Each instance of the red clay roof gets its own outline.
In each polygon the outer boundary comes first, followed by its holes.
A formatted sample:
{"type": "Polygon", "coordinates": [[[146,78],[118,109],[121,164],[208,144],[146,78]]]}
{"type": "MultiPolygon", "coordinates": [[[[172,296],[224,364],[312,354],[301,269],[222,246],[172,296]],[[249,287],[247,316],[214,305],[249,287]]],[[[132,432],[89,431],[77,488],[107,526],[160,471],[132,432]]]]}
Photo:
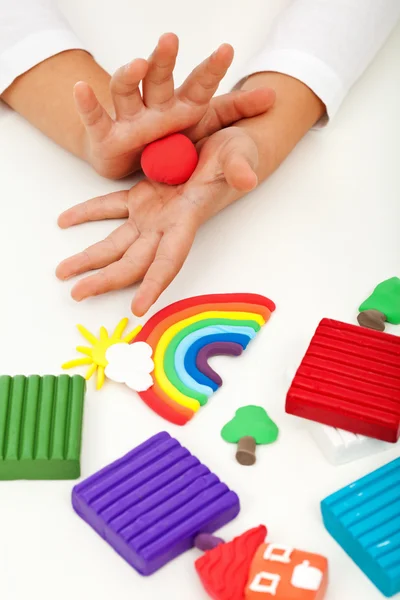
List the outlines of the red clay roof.
{"type": "Polygon", "coordinates": [[[267,530],[263,525],[250,530],[226,544],[222,544],[207,552],[195,562],[195,566],[205,589],[211,598],[215,600],[244,600],[244,592],[248,580],[251,564],[256,551],[266,538],[267,530]]]}

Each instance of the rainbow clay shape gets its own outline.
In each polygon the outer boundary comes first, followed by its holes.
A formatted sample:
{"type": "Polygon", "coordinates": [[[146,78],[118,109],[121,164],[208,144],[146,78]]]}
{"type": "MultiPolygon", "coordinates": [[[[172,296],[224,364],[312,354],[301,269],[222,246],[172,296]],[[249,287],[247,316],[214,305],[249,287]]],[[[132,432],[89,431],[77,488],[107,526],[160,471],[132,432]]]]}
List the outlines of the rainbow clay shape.
{"type": "Polygon", "coordinates": [[[388,442],[396,442],[400,435],[400,337],[324,318],[319,324],[287,394],[285,412],[340,429],[388,442]]]}
{"type": "Polygon", "coordinates": [[[396,459],[328,497],[321,502],[322,515],[325,527],[332,536],[372,582],[387,598],[400,592],[400,459],[396,459]]]}
{"type": "Polygon", "coordinates": [[[85,380],[78,375],[71,377],[65,374],[58,377],[50,375],[41,377],[37,375],[26,377],[21,375],[13,377],[2,375],[0,379],[0,480],[29,479],[77,479],[80,475],[80,459],[85,380]]]}
{"type": "Polygon", "coordinates": [[[275,308],[274,302],[258,294],[216,294],[190,298],[172,304],[155,314],[144,326],[133,342],[145,342],[152,348],[155,367],[153,375],[154,385],[147,390],[139,393],[142,399],[158,414],[173,423],[183,426],[203,406],[222,383],[221,379],[209,366],[207,361],[210,356],[220,353],[231,355],[239,355],[270,317],[275,308]],[[226,343],[235,344],[234,349],[226,343]]]}
{"type": "Polygon", "coordinates": [[[159,344],[154,350],[154,360],[155,366],[154,375],[157,382],[173,399],[181,402],[188,407],[195,409],[207,403],[209,394],[203,390],[199,390],[196,384],[187,385],[180,377],[176,367],[179,360],[180,344],[184,345],[183,355],[191,345],[198,340],[199,336],[212,337],[214,341],[218,341],[221,335],[238,333],[247,337],[249,341],[254,338],[259,328],[258,322],[259,316],[255,315],[255,321],[250,325],[251,314],[226,311],[210,311],[184,320],[169,329],[162,337],[159,344]]]}
{"type": "Polygon", "coordinates": [[[176,440],[164,432],[154,436],[123,457],[93,475],[75,487],[72,493],[72,502],[74,510],[133,567],[143,575],[150,575],[187,550],[193,547],[197,536],[202,533],[212,533],[236,517],[240,509],[238,497],[176,440]]]}
{"type": "Polygon", "coordinates": [[[90,347],[79,346],[75,349],[80,353],[84,355],[82,358],[77,358],[67,362],[62,365],[63,370],[86,365],[88,369],[85,377],[87,381],[96,373],[97,382],[96,385],[97,389],[101,389],[105,380],[105,370],[108,364],[106,354],[108,349],[116,344],[128,344],[133,340],[140,330],[141,326],[136,327],[133,331],[125,335],[123,335],[129,320],[126,318],[120,321],[111,336],[105,327],[101,327],[98,338],[89,331],[83,325],[77,325],[78,330],[81,334],[89,343],[90,347]]]}
{"type": "MultiPolygon", "coordinates": [[[[247,347],[249,341],[255,337],[255,332],[251,326],[241,326],[238,321],[235,332],[224,331],[224,327],[229,326],[229,322],[227,319],[224,324],[222,322],[217,326],[202,326],[201,330],[192,333],[186,336],[185,331],[181,332],[185,339],[174,349],[172,343],[169,347],[164,359],[165,371],[170,373],[171,380],[178,389],[184,393],[192,394],[199,402],[202,407],[217,388],[212,381],[200,381],[198,369],[196,363],[196,357],[201,348],[207,347],[212,344],[217,340],[222,341],[241,343],[243,350],[247,347]],[[191,356],[187,357],[189,352],[191,352],[191,356]]],[[[222,350],[227,346],[220,346],[222,350]]],[[[203,320],[203,324],[207,323],[203,320]]]]}
{"type": "MultiPolygon", "coordinates": [[[[210,358],[223,355],[228,356],[240,356],[244,350],[241,344],[230,341],[221,341],[219,342],[215,342],[204,346],[198,351],[195,362],[196,370],[197,368],[199,379],[202,376],[206,378],[216,386],[216,389],[222,385],[222,378],[211,367],[208,362],[210,358]]],[[[189,355],[187,354],[185,358],[189,355]]]]}
{"type": "Polygon", "coordinates": [[[383,332],[385,328],[385,321],[394,324],[400,324],[400,279],[397,277],[393,277],[378,284],[372,294],[363,302],[359,308],[360,313],[358,319],[359,324],[365,327],[375,329],[383,332]]]}
{"type": "Polygon", "coordinates": [[[236,455],[237,461],[241,464],[247,466],[253,465],[256,461],[256,445],[263,444],[269,444],[275,442],[279,434],[279,430],[277,426],[270,418],[264,409],[258,406],[248,405],[237,410],[234,418],[224,426],[221,432],[221,436],[225,441],[238,444],[236,455]]]}
{"type": "Polygon", "coordinates": [[[216,294],[196,297],[177,302],[160,311],[149,320],[143,328],[138,327],[128,335],[122,336],[128,320],[123,318],[110,337],[105,328],[101,326],[99,340],[81,325],[77,328],[90,343],[91,347],[76,347],[85,357],[72,360],[62,365],[64,369],[85,365],[89,367],[86,376],[88,380],[97,370],[97,389],[101,388],[106,378],[125,384],[137,392],[150,408],[172,423],[184,425],[222,384],[222,380],[208,365],[207,359],[221,352],[230,356],[238,356],[266,322],[276,307],[268,298],[255,294],[216,294]]]}

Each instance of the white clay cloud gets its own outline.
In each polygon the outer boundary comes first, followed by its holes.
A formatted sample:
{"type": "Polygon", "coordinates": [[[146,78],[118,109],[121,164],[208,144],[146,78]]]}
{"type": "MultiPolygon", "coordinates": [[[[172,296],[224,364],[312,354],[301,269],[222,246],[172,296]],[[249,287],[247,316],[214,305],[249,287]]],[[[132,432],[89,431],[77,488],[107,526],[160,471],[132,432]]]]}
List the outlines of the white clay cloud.
{"type": "Polygon", "coordinates": [[[150,388],[153,384],[153,379],[151,374],[154,369],[154,363],[152,359],[152,349],[146,342],[137,342],[132,344],[120,343],[110,346],[106,353],[106,360],[109,362],[105,369],[105,374],[107,378],[116,382],[124,383],[130,388],[138,392],[143,392],[150,388]]]}

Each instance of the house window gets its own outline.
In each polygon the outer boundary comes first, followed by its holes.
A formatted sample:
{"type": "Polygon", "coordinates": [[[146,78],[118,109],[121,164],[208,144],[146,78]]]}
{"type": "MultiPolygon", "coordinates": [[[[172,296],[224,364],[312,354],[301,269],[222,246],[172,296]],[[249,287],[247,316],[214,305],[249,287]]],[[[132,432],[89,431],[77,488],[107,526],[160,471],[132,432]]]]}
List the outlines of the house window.
{"type": "Polygon", "coordinates": [[[275,596],[281,579],[279,575],[266,572],[262,572],[255,576],[253,581],[249,587],[250,591],[265,593],[275,596]]]}
{"type": "Polygon", "coordinates": [[[317,591],[320,587],[323,579],[323,573],[318,568],[310,566],[310,562],[306,560],[301,564],[296,566],[293,572],[291,581],[291,585],[296,588],[307,590],[317,591]]]}
{"type": "Polygon", "coordinates": [[[264,553],[264,559],[267,560],[289,564],[291,561],[291,555],[294,549],[283,545],[275,544],[269,544],[266,549],[264,553]]]}

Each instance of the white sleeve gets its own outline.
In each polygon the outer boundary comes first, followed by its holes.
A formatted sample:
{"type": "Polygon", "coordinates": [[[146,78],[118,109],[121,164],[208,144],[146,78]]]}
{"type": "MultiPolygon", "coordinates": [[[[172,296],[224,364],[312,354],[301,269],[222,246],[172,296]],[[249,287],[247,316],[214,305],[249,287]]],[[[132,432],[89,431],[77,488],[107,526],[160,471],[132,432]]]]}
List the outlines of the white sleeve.
{"type": "Polygon", "coordinates": [[[86,49],[78,39],[57,9],[52,0],[0,0],[0,94],[4,91],[17,77],[49,57],[69,49],[86,49]]]}
{"type": "Polygon", "coordinates": [[[268,40],[261,52],[239,71],[238,76],[241,81],[251,74],[269,71],[284,73],[305,83],[325,104],[328,118],[333,117],[351,87],[363,72],[384,43],[400,17],[400,0],[293,0],[289,6],[281,13],[274,25],[268,40]]]}

